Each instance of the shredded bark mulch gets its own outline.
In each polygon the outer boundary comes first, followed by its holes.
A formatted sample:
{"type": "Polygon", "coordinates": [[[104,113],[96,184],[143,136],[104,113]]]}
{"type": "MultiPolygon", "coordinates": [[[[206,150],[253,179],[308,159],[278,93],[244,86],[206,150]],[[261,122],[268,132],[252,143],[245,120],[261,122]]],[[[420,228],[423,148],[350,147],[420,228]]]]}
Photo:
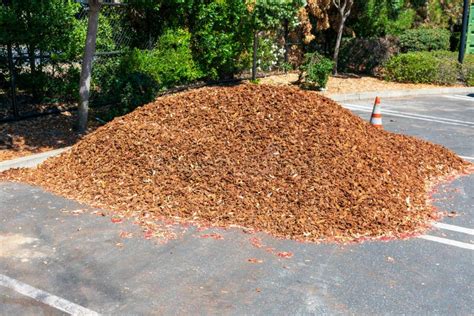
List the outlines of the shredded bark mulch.
{"type": "Polygon", "coordinates": [[[226,227],[235,225],[268,232],[275,236],[309,241],[389,236],[396,236],[421,230],[436,215],[427,201],[428,185],[440,177],[465,170],[469,165],[447,149],[415,138],[388,132],[375,128],[331,100],[314,93],[289,87],[244,84],[239,86],[205,88],[163,97],[107,124],[86,136],[69,151],[47,161],[34,170],[11,170],[2,175],[7,178],[40,185],[54,192],[90,204],[111,209],[117,214],[149,220],[162,218],[226,227]]]}
{"type": "Polygon", "coordinates": [[[7,160],[55,149],[72,145],[79,139],[78,135],[73,131],[73,124],[75,121],[74,115],[68,112],[64,112],[57,115],[50,115],[16,122],[0,123],[0,161],[7,160]]]}

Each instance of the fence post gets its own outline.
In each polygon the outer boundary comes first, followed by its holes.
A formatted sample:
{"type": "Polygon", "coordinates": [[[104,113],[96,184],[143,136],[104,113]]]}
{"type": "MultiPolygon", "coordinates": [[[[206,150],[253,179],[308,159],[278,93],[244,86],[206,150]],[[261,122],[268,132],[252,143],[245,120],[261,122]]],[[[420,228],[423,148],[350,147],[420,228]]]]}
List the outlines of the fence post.
{"type": "Polygon", "coordinates": [[[19,117],[19,113],[16,101],[16,77],[15,68],[14,64],[13,59],[12,45],[10,43],[8,44],[7,45],[7,54],[10,76],[11,99],[11,107],[13,114],[14,118],[18,118],[19,117]]]}

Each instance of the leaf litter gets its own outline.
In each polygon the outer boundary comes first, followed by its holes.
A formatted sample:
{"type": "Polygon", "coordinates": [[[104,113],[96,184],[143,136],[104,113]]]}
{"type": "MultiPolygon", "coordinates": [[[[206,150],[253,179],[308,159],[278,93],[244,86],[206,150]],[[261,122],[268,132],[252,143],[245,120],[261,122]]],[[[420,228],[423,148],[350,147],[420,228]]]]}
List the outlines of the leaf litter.
{"type": "Polygon", "coordinates": [[[178,222],[207,227],[243,227],[250,231],[263,231],[277,237],[308,241],[347,241],[374,238],[387,238],[413,234],[424,230],[437,215],[429,203],[427,194],[442,177],[451,177],[466,171],[470,165],[445,148],[413,137],[396,134],[375,128],[333,101],[315,93],[290,87],[245,84],[231,87],[209,87],[163,97],[105,125],[85,137],[67,152],[47,160],[35,169],[17,169],[4,172],[3,178],[39,185],[53,192],[94,206],[108,209],[118,216],[135,218],[137,223],[143,226],[145,238],[169,234],[168,238],[175,238],[174,232],[166,231],[178,222]],[[158,232],[156,222],[164,222],[158,232]]]}

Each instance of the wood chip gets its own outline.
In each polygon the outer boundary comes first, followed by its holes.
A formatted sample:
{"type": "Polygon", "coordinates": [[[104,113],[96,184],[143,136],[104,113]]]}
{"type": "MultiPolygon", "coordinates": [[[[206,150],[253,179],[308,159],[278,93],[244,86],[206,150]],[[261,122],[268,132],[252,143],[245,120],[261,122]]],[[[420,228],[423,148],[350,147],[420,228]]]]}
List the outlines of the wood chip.
{"type": "MultiPolygon", "coordinates": [[[[290,87],[244,84],[238,86],[204,88],[159,98],[154,102],[116,119],[86,136],[69,151],[48,160],[34,170],[11,170],[2,174],[3,178],[39,185],[58,194],[110,210],[125,217],[139,214],[139,224],[150,227],[149,222],[166,219],[221,227],[238,226],[266,232],[278,237],[314,241],[326,239],[343,241],[373,237],[402,235],[418,230],[437,215],[427,203],[428,184],[439,177],[465,170],[469,165],[444,147],[411,137],[392,133],[374,128],[333,101],[315,93],[290,87]]],[[[156,233],[147,231],[144,238],[150,238],[156,233]]]]}

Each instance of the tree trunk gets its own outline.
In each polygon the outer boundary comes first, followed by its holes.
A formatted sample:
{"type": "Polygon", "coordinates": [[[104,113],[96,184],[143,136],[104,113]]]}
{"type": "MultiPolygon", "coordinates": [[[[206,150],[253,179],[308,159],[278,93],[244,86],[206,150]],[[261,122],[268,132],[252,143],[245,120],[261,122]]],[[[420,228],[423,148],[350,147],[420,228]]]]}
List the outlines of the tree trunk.
{"type": "Polygon", "coordinates": [[[338,29],[337,37],[335,46],[333,60],[334,62],[333,75],[337,75],[338,67],[338,59],[341,41],[342,39],[343,30],[345,21],[343,14],[341,14],[341,18],[340,23],[338,29]]]}
{"type": "Polygon", "coordinates": [[[257,59],[258,41],[258,32],[256,31],[254,31],[253,46],[253,52],[252,71],[252,81],[255,81],[256,79],[257,65],[257,59]]]}
{"type": "Polygon", "coordinates": [[[338,59],[341,42],[345,23],[346,19],[349,17],[354,0],[344,0],[341,4],[341,1],[336,2],[335,0],[332,1],[338,10],[339,15],[340,19],[340,23],[338,27],[338,30],[336,42],[333,59],[334,62],[333,75],[337,75],[338,67],[338,59]]]}
{"type": "Polygon", "coordinates": [[[11,107],[14,118],[18,118],[19,116],[19,112],[17,107],[16,98],[16,76],[15,67],[13,59],[13,55],[12,46],[11,44],[7,44],[8,63],[9,67],[10,76],[11,94],[11,107]]]}
{"type": "MultiPolygon", "coordinates": [[[[285,19],[284,24],[284,43],[285,47],[284,56],[284,61],[287,65],[289,61],[289,24],[288,19],[285,19]]],[[[285,68],[285,74],[287,71],[286,66],[285,68]]]]}
{"type": "Polygon", "coordinates": [[[100,7],[98,0],[90,0],[89,3],[88,26],[85,46],[80,78],[80,87],[79,92],[80,98],[80,102],[78,110],[78,124],[77,128],[79,133],[85,133],[87,129],[87,124],[89,107],[90,87],[93,57],[95,53],[98,22],[100,7]]]}

